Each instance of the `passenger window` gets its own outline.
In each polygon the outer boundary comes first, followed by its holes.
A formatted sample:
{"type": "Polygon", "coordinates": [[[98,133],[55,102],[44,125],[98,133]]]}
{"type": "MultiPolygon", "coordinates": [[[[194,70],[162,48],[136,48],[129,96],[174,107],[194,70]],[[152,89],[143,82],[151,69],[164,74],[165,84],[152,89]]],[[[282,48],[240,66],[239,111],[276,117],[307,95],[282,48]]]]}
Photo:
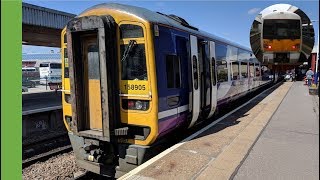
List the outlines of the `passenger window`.
{"type": "Polygon", "coordinates": [[[227,46],[225,45],[221,45],[223,44],[216,43],[216,47],[215,45],[216,51],[216,57],[217,61],[222,61],[222,60],[226,61],[227,53],[227,46]]]}
{"type": "Polygon", "coordinates": [[[239,62],[231,62],[232,70],[232,80],[235,80],[240,79],[239,70],[239,62]]]}
{"type": "Polygon", "coordinates": [[[55,69],[61,69],[61,64],[53,63],[51,65],[50,63],[50,68],[55,69]]]}
{"type": "Polygon", "coordinates": [[[258,77],[261,75],[260,70],[260,65],[259,64],[255,64],[255,76],[258,77]]]}
{"type": "Polygon", "coordinates": [[[242,78],[247,78],[248,76],[248,72],[247,63],[245,62],[241,62],[241,74],[242,78]]]}
{"type": "Polygon", "coordinates": [[[262,79],[263,78],[267,75],[268,75],[268,70],[267,66],[261,66],[260,71],[261,69],[260,73],[261,72],[262,79]]]}
{"type": "Polygon", "coordinates": [[[40,67],[49,67],[49,64],[40,64],[40,67]]]}
{"type": "Polygon", "coordinates": [[[178,56],[174,55],[167,55],[166,58],[166,66],[167,84],[167,88],[180,88],[181,86],[180,79],[181,81],[181,79],[180,60],[178,56]]]}
{"type": "Polygon", "coordinates": [[[217,74],[218,82],[227,82],[228,80],[228,74],[227,61],[223,61],[225,60],[221,61],[217,61],[217,74]]]}
{"type": "Polygon", "coordinates": [[[126,38],[140,38],[144,37],[143,32],[143,31],[142,27],[138,26],[139,25],[127,24],[123,24],[121,25],[120,26],[120,37],[121,39],[126,38]]]}
{"type": "Polygon", "coordinates": [[[249,67],[250,77],[254,77],[254,64],[253,63],[249,63],[249,67]]]}
{"type": "Polygon", "coordinates": [[[245,51],[241,49],[239,49],[238,52],[238,61],[248,61],[250,58],[250,53],[247,51],[245,51]]]}

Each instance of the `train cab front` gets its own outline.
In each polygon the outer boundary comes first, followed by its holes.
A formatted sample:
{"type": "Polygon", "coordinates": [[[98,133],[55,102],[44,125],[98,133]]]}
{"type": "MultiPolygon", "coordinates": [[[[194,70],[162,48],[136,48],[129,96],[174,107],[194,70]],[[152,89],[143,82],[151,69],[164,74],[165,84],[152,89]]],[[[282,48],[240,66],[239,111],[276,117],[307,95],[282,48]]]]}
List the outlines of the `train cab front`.
{"type": "Polygon", "coordinates": [[[132,169],[142,163],[149,144],[155,140],[157,132],[156,109],[156,100],[152,99],[151,82],[153,77],[149,76],[148,70],[151,66],[149,62],[151,58],[149,58],[146,40],[147,36],[146,27],[142,23],[125,21],[117,22],[111,15],[87,15],[89,16],[77,17],[69,22],[66,29],[69,78],[71,95],[70,102],[72,113],[64,112],[65,120],[69,133],[70,140],[79,166],[93,172],[104,175],[111,176],[115,174],[116,167],[121,171],[127,171],[132,169]]]}

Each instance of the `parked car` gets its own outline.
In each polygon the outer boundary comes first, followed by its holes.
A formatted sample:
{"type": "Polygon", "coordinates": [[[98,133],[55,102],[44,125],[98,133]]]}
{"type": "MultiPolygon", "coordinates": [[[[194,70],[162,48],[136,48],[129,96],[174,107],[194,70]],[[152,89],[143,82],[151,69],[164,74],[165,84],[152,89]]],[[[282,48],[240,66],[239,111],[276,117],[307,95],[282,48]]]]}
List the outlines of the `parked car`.
{"type": "Polygon", "coordinates": [[[34,67],[23,67],[22,70],[22,86],[29,87],[35,87],[37,83],[38,85],[39,83],[40,78],[40,74],[38,70],[34,67]]]}
{"type": "Polygon", "coordinates": [[[22,92],[28,92],[28,88],[23,86],[22,87],[22,92]]]}
{"type": "Polygon", "coordinates": [[[30,80],[27,78],[23,78],[22,82],[22,86],[29,87],[33,88],[36,87],[36,82],[32,80],[30,80]]]}
{"type": "Polygon", "coordinates": [[[62,83],[61,76],[48,76],[50,77],[41,78],[40,80],[40,84],[43,85],[47,85],[45,84],[49,85],[49,83],[62,83]]]}

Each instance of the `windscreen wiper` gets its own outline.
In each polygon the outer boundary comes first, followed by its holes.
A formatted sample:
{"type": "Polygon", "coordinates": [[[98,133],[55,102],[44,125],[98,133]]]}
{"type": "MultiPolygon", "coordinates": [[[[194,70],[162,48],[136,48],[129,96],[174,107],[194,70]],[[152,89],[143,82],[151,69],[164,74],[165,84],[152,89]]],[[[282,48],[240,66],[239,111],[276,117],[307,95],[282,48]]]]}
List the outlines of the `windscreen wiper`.
{"type": "Polygon", "coordinates": [[[130,40],[128,45],[124,52],[123,56],[121,60],[121,62],[125,61],[127,58],[130,52],[134,46],[135,44],[136,46],[136,41],[134,40],[130,40]]]}

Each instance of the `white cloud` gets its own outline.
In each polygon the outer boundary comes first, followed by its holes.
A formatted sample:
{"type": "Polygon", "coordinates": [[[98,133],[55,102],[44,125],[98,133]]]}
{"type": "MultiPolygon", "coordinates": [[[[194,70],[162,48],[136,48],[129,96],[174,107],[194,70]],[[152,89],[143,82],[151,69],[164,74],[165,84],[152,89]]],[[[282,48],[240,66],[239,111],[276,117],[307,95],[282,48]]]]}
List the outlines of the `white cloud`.
{"type": "Polygon", "coordinates": [[[253,8],[247,11],[249,12],[246,12],[250,15],[251,15],[255,14],[259,12],[261,8],[253,8]]]}

